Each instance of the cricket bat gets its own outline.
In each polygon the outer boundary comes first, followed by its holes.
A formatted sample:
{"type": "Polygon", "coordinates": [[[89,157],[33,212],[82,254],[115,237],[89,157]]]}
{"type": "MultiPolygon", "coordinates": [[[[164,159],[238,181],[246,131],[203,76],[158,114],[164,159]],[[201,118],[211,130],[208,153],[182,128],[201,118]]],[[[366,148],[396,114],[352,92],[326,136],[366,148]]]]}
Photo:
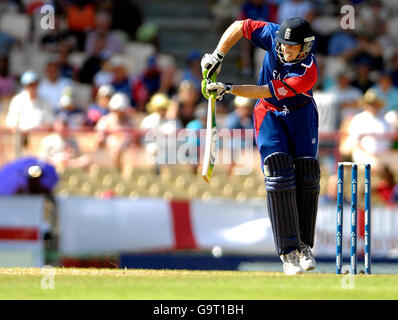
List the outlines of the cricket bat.
{"type": "MultiPolygon", "coordinates": [[[[205,149],[203,162],[202,175],[203,179],[207,182],[211,180],[216,157],[217,147],[218,134],[216,124],[216,92],[212,92],[209,96],[208,102],[207,119],[206,130],[205,145],[205,149]]],[[[211,78],[212,83],[216,81],[216,74],[213,74],[211,78]]]]}

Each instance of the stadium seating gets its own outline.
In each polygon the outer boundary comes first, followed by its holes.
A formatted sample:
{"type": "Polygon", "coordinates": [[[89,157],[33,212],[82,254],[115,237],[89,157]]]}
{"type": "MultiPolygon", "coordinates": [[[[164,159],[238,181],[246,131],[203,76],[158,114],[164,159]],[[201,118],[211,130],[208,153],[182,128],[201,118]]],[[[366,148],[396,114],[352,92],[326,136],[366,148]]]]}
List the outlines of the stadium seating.
{"type": "Polygon", "coordinates": [[[125,54],[121,56],[129,71],[129,73],[138,74],[143,71],[147,64],[148,58],[152,56],[155,52],[155,48],[153,45],[136,42],[129,42],[125,48],[125,54]],[[134,59],[130,58],[134,56],[134,59]]]}
{"type": "Polygon", "coordinates": [[[1,17],[0,24],[0,28],[2,31],[19,40],[22,42],[26,40],[29,36],[30,28],[30,20],[28,16],[23,14],[15,13],[9,13],[1,17]]]}
{"type": "Polygon", "coordinates": [[[205,183],[199,173],[195,175],[189,167],[185,166],[171,165],[162,167],[157,175],[154,167],[140,167],[126,166],[120,174],[114,167],[104,167],[93,163],[88,170],[67,168],[59,171],[61,179],[55,191],[60,195],[76,195],[101,197],[104,192],[111,190],[115,196],[129,197],[133,198],[140,197],[162,197],[166,199],[196,199],[209,200],[217,198],[225,198],[243,201],[250,198],[265,198],[265,190],[261,175],[259,179],[256,174],[246,176],[228,176],[225,168],[221,167],[216,169],[213,177],[209,184],[205,183]]]}
{"type": "Polygon", "coordinates": [[[398,39],[398,33],[397,35],[398,25],[398,18],[396,17],[392,17],[392,18],[388,20],[387,25],[387,30],[388,36],[396,40],[398,39]]]}

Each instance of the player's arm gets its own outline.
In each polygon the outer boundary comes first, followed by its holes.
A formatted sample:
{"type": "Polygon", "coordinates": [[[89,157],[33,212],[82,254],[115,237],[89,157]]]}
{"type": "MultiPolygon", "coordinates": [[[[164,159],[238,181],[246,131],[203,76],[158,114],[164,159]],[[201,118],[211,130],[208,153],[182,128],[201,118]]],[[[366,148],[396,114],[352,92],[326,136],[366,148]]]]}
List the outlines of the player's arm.
{"type": "Polygon", "coordinates": [[[267,83],[271,93],[271,95],[279,100],[295,96],[299,94],[305,94],[309,91],[312,90],[315,85],[318,78],[318,70],[316,65],[314,61],[311,61],[310,65],[305,65],[301,64],[306,68],[303,74],[293,74],[289,77],[281,80],[275,79],[272,80],[267,83]]]}
{"type": "Polygon", "coordinates": [[[249,98],[269,98],[273,97],[279,100],[286,98],[295,96],[304,92],[304,94],[313,88],[318,78],[318,70],[314,61],[311,61],[310,65],[304,65],[305,70],[303,74],[295,74],[282,80],[273,79],[263,86],[251,85],[239,85],[225,84],[220,82],[208,83],[206,87],[207,92],[212,91],[216,91],[218,100],[222,99],[223,95],[226,93],[232,94],[249,98]]]}
{"type": "Polygon", "coordinates": [[[268,86],[268,85],[259,86],[255,85],[232,85],[231,88],[231,94],[248,98],[257,99],[264,98],[268,98],[272,97],[272,95],[268,86]]]}
{"type": "Polygon", "coordinates": [[[202,57],[201,62],[202,71],[203,75],[210,79],[213,73],[219,74],[221,68],[221,64],[224,58],[227,53],[240,39],[243,35],[243,21],[236,21],[231,24],[223,34],[215,50],[212,54],[207,53],[202,57]]]}
{"type": "Polygon", "coordinates": [[[220,52],[225,56],[232,47],[242,38],[243,34],[243,26],[244,20],[239,20],[241,21],[236,21],[231,24],[223,34],[216,48],[216,49],[220,52]]]}
{"type": "Polygon", "coordinates": [[[275,35],[278,28],[278,25],[261,21],[256,21],[249,19],[244,20],[238,20],[232,23],[226,30],[219,41],[217,46],[213,53],[204,55],[201,61],[202,72],[204,76],[210,78],[213,73],[219,74],[224,57],[233,46],[243,37],[249,39],[255,46],[266,50],[270,50],[272,43],[272,39],[275,35]]]}
{"type": "Polygon", "coordinates": [[[217,95],[217,100],[221,100],[225,93],[233,94],[233,95],[256,99],[264,98],[268,98],[272,97],[272,95],[268,85],[259,86],[257,85],[238,85],[226,84],[219,82],[212,83],[208,83],[206,87],[207,92],[216,91],[217,95]]]}

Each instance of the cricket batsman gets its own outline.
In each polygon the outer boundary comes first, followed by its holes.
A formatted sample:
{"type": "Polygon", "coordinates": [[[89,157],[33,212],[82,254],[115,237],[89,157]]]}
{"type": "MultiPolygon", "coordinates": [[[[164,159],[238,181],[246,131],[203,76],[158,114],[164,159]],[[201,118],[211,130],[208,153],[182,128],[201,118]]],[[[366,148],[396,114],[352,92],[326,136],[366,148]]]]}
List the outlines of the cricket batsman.
{"type": "Polygon", "coordinates": [[[320,167],[317,159],[318,143],[318,116],[317,107],[312,96],[312,89],[317,81],[318,71],[315,55],[311,52],[315,38],[308,22],[299,17],[285,19],[280,25],[249,19],[232,23],[223,34],[214,52],[205,54],[201,60],[202,72],[207,72],[209,79],[214,72],[219,73],[223,59],[232,46],[236,44],[242,36],[248,39],[256,46],[266,51],[261,71],[256,85],[236,85],[217,82],[203,82],[207,96],[211,91],[216,91],[218,101],[225,93],[257,99],[253,112],[256,142],[261,156],[267,194],[268,211],[272,227],[276,250],[282,261],[285,274],[290,275],[300,274],[305,270],[313,270],[317,265],[311,250],[314,244],[314,238],[320,186],[320,167]]]}

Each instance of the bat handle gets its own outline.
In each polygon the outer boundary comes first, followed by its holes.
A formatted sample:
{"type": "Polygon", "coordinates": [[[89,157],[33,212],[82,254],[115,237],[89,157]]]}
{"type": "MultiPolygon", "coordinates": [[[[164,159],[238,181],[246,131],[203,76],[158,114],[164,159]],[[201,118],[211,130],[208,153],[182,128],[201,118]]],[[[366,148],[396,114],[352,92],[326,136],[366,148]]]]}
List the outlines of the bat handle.
{"type": "MultiPolygon", "coordinates": [[[[216,82],[217,80],[217,74],[214,72],[210,78],[210,79],[207,78],[209,82],[216,82]]],[[[216,99],[217,95],[215,91],[213,92],[211,92],[210,95],[212,98],[216,99]]]]}

